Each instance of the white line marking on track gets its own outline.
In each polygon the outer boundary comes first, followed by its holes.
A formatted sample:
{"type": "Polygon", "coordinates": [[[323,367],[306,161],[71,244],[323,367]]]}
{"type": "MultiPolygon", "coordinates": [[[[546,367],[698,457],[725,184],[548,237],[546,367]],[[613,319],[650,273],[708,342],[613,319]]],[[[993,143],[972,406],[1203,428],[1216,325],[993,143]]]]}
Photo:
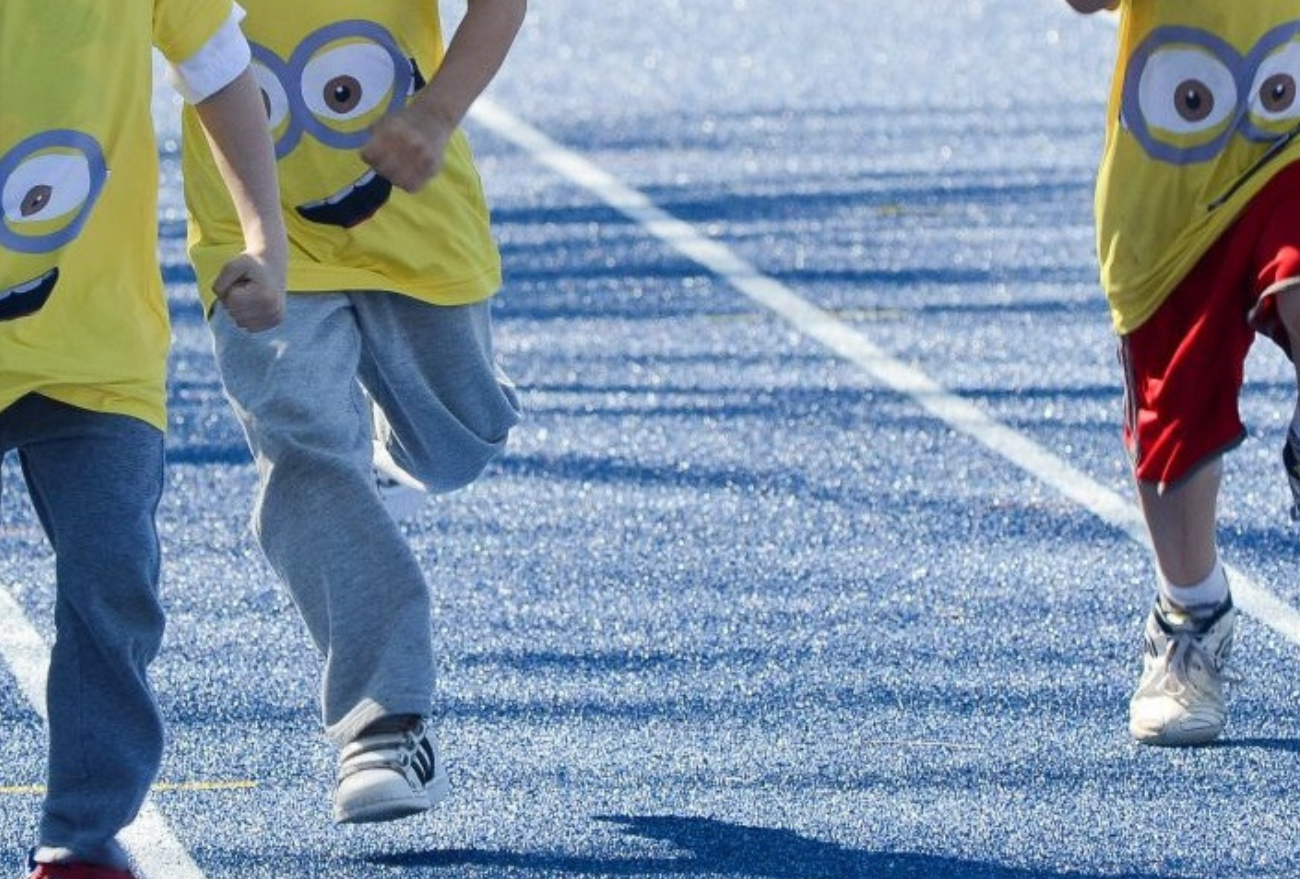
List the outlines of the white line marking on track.
{"type": "MultiPolygon", "coordinates": [[[[23,693],[42,718],[46,718],[45,684],[49,662],[49,650],[41,636],[28,620],[22,608],[5,587],[0,584],[0,655],[13,673],[23,693]]],[[[172,833],[165,820],[148,798],[135,822],[121,834],[121,840],[134,857],[142,875],[154,879],[204,879],[204,874],[172,833]]]]}
{"type": "MultiPolygon", "coordinates": [[[[524,150],[543,165],[600,198],[673,249],[723,279],[758,304],[779,316],[801,333],[816,340],[888,388],[909,397],[951,428],[970,436],[1001,457],[1062,494],[1144,546],[1150,545],[1141,515],[1131,502],[1092,479],[1025,435],[995,420],[973,403],[950,392],[919,369],[902,362],[847,325],[776,280],[764,274],[724,244],[703,235],[691,225],[669,214],[641,193],[485,97],[471,109],[472,119],[524,150]]],[[[1237,606],[1293,642],[1300,644],[1300,613],[1239,570],[1228,565],[1237,606]]]]}

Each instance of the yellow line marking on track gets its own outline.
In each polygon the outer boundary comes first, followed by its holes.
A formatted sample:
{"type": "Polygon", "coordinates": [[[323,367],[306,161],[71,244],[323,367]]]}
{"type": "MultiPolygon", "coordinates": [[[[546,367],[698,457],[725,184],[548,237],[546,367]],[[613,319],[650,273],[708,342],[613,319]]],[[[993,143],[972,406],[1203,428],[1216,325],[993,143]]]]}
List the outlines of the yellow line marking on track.
{"type": "MultiPolygon", "coordinates": [[[[150,789],[154,792],[211,792],[254,789],[260,785],[256,780],[231,780],[226,781],[165,782],[154,784],[150,789]]],[[[47,788],[41,785],[17,785],[13,786],[0,786],[0,796],[45,795],[47,788]]]]}

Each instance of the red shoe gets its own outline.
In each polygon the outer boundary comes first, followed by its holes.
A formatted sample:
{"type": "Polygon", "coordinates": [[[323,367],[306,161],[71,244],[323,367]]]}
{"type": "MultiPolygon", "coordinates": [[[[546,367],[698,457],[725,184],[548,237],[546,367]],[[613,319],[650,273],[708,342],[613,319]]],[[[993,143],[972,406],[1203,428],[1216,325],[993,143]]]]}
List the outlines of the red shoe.
{"type": "Polygon", "coordinates": [[[78,862],[34,864],[35,868],[27,879],[138,879],[131,871],[115,869],[110,867],[78,862]]]}

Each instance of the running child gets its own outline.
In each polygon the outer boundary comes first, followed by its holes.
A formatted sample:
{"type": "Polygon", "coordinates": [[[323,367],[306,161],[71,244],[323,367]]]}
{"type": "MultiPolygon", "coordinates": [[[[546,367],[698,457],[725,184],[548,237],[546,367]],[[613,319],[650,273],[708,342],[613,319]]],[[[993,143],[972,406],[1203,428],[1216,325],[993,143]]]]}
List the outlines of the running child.
{"type": "Polygon", "coordinates": [[[244,332],[265,330],[279,322],[283,306],[286,243],[277,203],[273,156],[235,7],[227,0],[6,0],[0,6],[0,69],[10,87],[0,115],[0,189],[4,219],[0,227],[0,455],[16,449],[31,500],[56,557],[55,630],[47,682],[48,776],[30,879],[132,879],[130,862],[117,836],[136,816],[160,765],[164,726],[146,674],[162,639],[164,619],[159,597],[160,552],[154,516],[163,487],[168,310],[157,260],[157,145],[152,124],[152,45],[161,49],[221,162],[220,178],[236,207],[236,245],[210,280],[223,313],[244,332]]]}
{"type": "MultiPolygon", "coordinates": [[[[1227,718],[1224,690],[1237,615],[1217,548],[1216,521],[1223,455],[1246,434],[1237,409],[1247,353],[1257,333],[1269,337],[1291,356],[1300,326],[1300,129],[1300,1],[1266,0],[1244,4],[1205,0],[1066,0],[1081,14],[1116,8],[1119,15],[1119,52],[1111,92],[1104,152],[1096,187],[1097,243],[1103,284],[1117,333],[1126,393],[1124,436],[1132,461],[1139,503],[1154,547],[1157,598],[1146,619],[1143,673],[1130,703],[1129,730],[1138,742],[1170,746],[1206,744],[1221,735],[1227,718]]],[[[1300,408],[1285,441],[1292,489],[1300,503],[1300,479],[1294,464],[1300,448],[1300,408]]]]}

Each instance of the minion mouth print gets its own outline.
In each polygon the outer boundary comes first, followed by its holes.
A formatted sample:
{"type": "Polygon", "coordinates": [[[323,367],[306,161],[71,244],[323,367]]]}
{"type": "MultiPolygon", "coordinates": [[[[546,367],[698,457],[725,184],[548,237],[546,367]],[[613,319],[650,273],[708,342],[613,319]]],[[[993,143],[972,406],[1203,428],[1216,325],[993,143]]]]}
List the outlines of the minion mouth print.
{"type": "Polygon", "coordinates": [[[17,319],[37,312],[47,303],[58,281],[60,271],[56,267],[35,279],[0,292],[0,321],[17,319]]]}
{"type": "Polygon", "coordinates": [[[393,188],[391,182],[371,169],[351,185],[325,199],[301,205],[295,208],[299,215],[311,222],[347,228],[352,228],[373,216],[388,200],[393,188]]]}

